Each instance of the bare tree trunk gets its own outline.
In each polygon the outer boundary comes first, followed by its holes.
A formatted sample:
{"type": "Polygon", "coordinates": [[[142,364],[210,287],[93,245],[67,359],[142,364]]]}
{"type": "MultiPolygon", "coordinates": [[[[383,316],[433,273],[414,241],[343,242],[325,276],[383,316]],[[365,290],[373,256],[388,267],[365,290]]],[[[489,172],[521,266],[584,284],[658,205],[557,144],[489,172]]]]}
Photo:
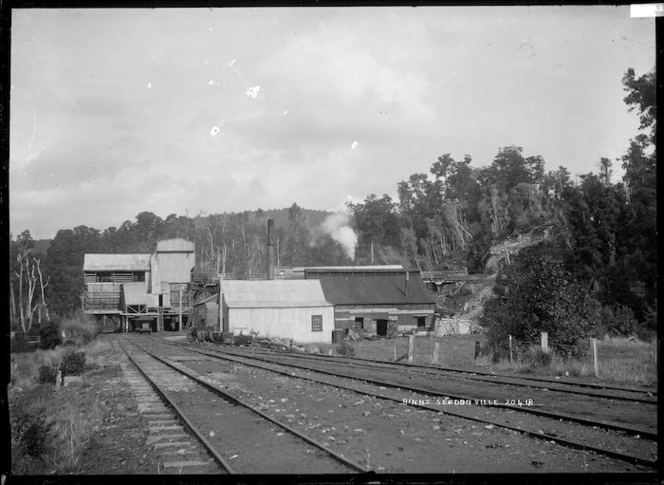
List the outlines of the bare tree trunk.
{"type": "Polygon", "coordinates": [[[50,320],[49,310],[45,300],[45,294],[44,289],[48,286],[50,279],[50,275],[47,281],[44,285],[42,272],[40,266],[40,260],[35,258],[37,269],[39,276],[41,291],[41,306],[39,314],[39,322],[41,325],[41,311],[42,307],[47,321],[51,321],[50,320]]]}
{"type": "Polygon", "coordinates": [[[11,316],[11,323],[13,324],[15,323],[17,318],[16,311],[16,305],[14,291],[13,286],[12,279],[10,276],[10,286],[11,316]]]}
{"type": "Polygon", "coordinates": [[[17,261],[19,262],[20,268],[20,273],[15,273],[19,278],[19,309],[20,323],[24,333],[27,333],[25,317],[23,298],[23,259],[20,253],[17,257],[17,261]]]}
{"type": "MultiPolygon", "coordinates": [[[[28,299],[26,303],[26,309],[29,315],[29,329],[32,326],[34,313],[38,305],[33,305],[32,303],[36,287],[36,283],[35,266],[33,265],[30,269],[29,276],[27,280],[28,286],[28,299]]],[[[30,266],[29,265],[29,261],[26,257],[26,265],[30,266]]]]}

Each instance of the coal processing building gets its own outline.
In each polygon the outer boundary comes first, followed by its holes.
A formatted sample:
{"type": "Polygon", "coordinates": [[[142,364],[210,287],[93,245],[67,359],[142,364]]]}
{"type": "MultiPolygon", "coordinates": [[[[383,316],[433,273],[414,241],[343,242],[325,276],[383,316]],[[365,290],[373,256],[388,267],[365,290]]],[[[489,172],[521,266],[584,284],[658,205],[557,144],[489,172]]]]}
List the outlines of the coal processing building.
{"type": "Polygon", "coordinates": [[[95,316],[105,328],[127,331],[135,330],[137,326],[145,324],[153,331],[174,330],[181,328],[190,309],[188,289],[195,263],[195,243],[179,238],[158,241],[153,254],[84,254],[84,265],[85,291],[83,297],[83,308],[86,314],[95,316]]]}
{"type": "Polygon", "coordinates": [[[179,238],[159,241],[153,254],[86,254],[84,264],[86,291],[84,295],[84,310],[102,321],[111,322],[116,330],[132,331],[147,324],[151,331],[176,330],[192,327],[214,332],[285,338],[301,343],[331,343],[334,330],[351,329],[359,333],[389,338],[408,332],[433,328],[435,301],[423,283],[419,272],[405,269],[399,265],[286,268],[275,268],[274,246],[272,242],[273,219],[267,223],[268,242],[265,275],[246,280],[224,279],[224,275],[213,276],[204,284],[192,280],[195,263],[195,243],[179,238]]]}

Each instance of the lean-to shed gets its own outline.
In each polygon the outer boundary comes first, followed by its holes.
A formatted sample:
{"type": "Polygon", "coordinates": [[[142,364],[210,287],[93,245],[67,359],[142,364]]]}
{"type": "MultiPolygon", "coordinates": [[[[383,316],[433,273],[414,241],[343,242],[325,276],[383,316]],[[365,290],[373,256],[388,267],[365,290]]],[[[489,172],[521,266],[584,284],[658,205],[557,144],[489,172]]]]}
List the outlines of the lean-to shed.
{"type": "Polygon", "coordinates": [[[272,280],[256,281],[222,280],[220,284],[222,305],[221,331],[248,335],[253,331],[264,337],[291,339],[298,343],[330,343],[334,326],[334,307],[326,301],[319,281],[295,280],[272,280]]]}

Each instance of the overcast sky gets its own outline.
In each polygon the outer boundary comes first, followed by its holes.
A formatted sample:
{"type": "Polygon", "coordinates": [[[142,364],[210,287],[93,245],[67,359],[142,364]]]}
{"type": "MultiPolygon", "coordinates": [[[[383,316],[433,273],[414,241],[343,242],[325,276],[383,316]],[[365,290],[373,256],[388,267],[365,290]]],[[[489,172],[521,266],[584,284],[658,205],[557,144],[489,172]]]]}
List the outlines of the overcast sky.
{"type": "Polygon", "coordinates": [[[35,238],[52,238],[58,230],[84,225],[104,230],[148,210],[160,216],[285,208],[295,203],[309,209],[339,210],[347,200],[362,201],[369,193],[396,195],[397,183],[415,172],[425,172],[445,152],[459,160],[470,153],[475,167],[489,165],[500,147],[518,144],[526,156],[543,155],[548,171],[563,165],[573,174],[596,171],[600,157],[619,158],[638,131],[638,115],[626,111],[621,79],[630,66],[640,75],[655,67],[655,19],[630,17],[629,7],[591,7],[347,8],[92,10],[14,10],[11,35],[10,230],[15,235],[28,228],[35,238]]]}

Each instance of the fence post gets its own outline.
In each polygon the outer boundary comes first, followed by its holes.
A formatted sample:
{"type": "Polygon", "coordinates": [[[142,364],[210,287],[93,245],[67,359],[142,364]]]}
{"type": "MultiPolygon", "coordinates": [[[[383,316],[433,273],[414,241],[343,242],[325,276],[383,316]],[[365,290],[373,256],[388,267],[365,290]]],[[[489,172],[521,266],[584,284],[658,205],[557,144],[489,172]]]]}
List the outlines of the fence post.
{"type": "Polygon", "coordinates": [[[414,335],[410,335],[409,337],[408,350],[408,363],[412,363],[413,362],[414,352],[414,335]]]}
{"type": "Polygon", "coordinates": [[[436,365],[438,364],[439,356],[439,342],[434,342],[432,360],[432,364],[436,365]]]}
{"type": "Polygon", "coordinates": [[[510,365],[514,364],[513,363],[513,358],[512,341],[512,337],[513,336],[509,335],[509,357],[510,365]]]}
{"type": "Polygon", "coordinates": [[[541,332],[541,346],[542,352],[547,353],[549,352],[548,345],[548,332],[541,332]]]}
{"type": "Polygon", "coordinates": [[[590,338],[591,351],[593,359],[594,371],[595,377],[598,377],[599,375],[598,357],[597,352],[597,339],[595,338],[590,338]]]}

